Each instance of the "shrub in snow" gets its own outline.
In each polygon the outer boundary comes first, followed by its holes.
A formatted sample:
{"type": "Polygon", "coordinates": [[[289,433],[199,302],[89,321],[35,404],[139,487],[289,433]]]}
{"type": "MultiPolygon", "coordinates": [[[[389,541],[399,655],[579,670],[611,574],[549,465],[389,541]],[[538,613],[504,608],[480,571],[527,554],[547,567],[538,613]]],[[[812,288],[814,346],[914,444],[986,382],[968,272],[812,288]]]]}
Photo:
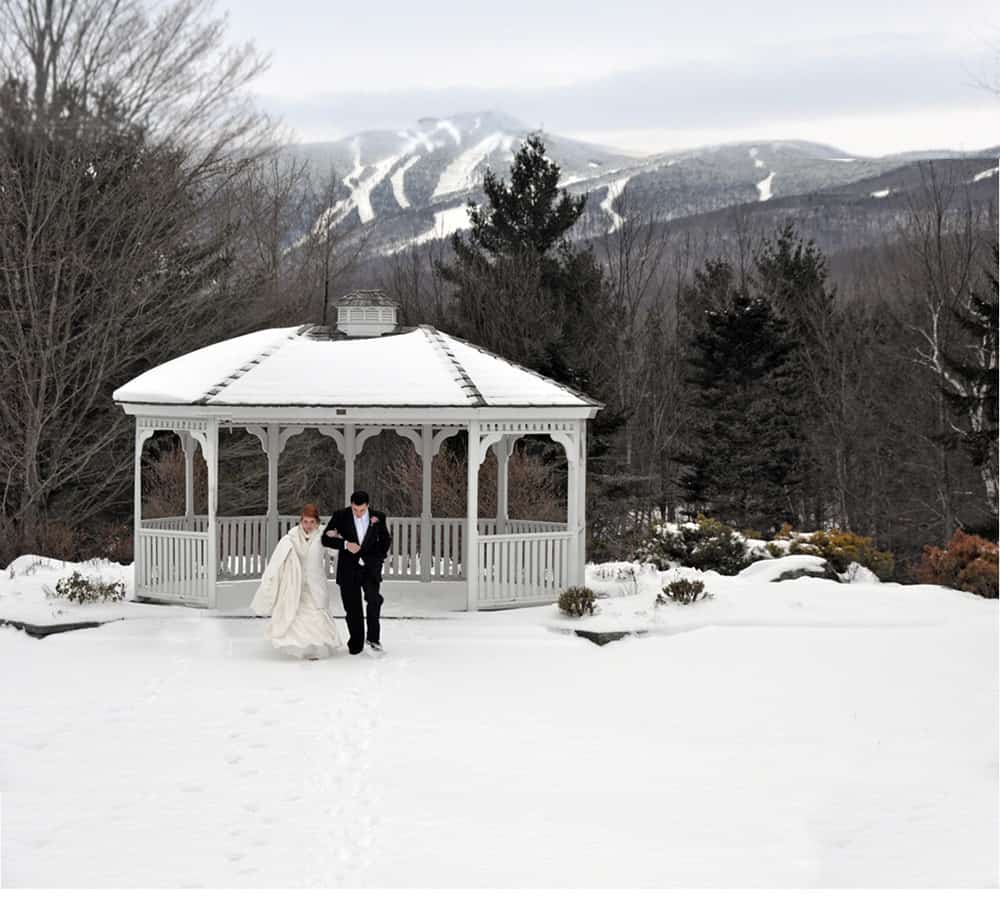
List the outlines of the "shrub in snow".
{"type": "Polygon", "coordinates": [[[851,562],[856,562],[871,570],[881,581],[892,577],[895,564],[893,554],[878,550],[870,537],[862,536],[847,531],[835,530],[818,531],[805,535],[800,535],[792,540],[789,547],[789,554],[808,554],[817,555],[826,559],[838,574],[845,574],[851,562]]]}
{"type": "Polygon", "coordinates": [[[687,604],[709,598],[710,594],[706,592],[704,583],[699,580],[677,579],[663,587],[656,599],[656,604],[661,605],[670,603],[687,604]]]}
{"type": "Polygon", "coordinates": [[[970,535],[959,529],[953,535],[945,550],[935,546],[925,546],[922,558],[914,571],[921,582],[943,585],[991,598],[998,597],[998,545],[975,535],[970,535]]]}
{"type": "Polygon", "coordinates": [[[637,562],[612,562],[608,563],[593,565],[592,575],[594,579],[607,582],[636,582],[643,571],[643,566],[637,562]]]}
{"type": "Polygon", "coordinates": [[[578,617],[595,614],[595,593],[587,587],[575,586],[566,589],[559,597],[558,606],[561,611],[569,616],[578,617]]]}
{"type": "Polygon", "coordinates": [[[765,549],[772,559],[782,558],[785,554],[785,549],[781,546],[774,542],[770,542],[766,544],[765,549]]]}
{"type": "Polygon", "coordinates": [[[124,581],[106,582],[97,578],[88,578],[73,570],[71,575],[58,581],[55,588],[56,595],[63,598],[80,604],[100,602],[120,602],[124,600],[125,590],[124,581]]]}
{"type": "Polygon", "coordinates": [[[732,528],[715,519],[699,515],[695,523],[655,525],[651,534],[638,548],[636,556],[639,560],[654,563],[659,570],[665,570],[676,564],[701,570],[713,570],[724,575],[734,575],[744,568],[748,561],[759,556],[751,553],[743,536],[732,528]]]}
{"type": "Polygon", "coordinates": [[[611,562],[603,564],[590,566],[588,576],[588,582],[595,584],[605,584],[602,588],[611,592],[605,594],[621,596],[633,595],[639,592],[639,578],[646,569],[654,570],[651,565],[643,565],[637,562],[611,562]]]}

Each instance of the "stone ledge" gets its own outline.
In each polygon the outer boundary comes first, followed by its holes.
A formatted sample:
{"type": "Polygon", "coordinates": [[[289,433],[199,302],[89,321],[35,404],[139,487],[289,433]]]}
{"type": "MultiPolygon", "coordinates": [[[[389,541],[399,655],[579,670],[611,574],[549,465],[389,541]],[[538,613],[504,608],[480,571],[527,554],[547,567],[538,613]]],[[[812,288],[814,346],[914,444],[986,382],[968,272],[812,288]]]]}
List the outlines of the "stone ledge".
{"type": "Polygon", "coordinates": [[[6,619],[0,619],[0,626],[9,626],[22,630],[32,637],[41,639],[53,634],[75,630],[94,628],[117,621],[126,620],[122,618],[115,618],[104,621],[93,621],[62,623],[43,625],[36,625],[21,621],[6,619]]]}

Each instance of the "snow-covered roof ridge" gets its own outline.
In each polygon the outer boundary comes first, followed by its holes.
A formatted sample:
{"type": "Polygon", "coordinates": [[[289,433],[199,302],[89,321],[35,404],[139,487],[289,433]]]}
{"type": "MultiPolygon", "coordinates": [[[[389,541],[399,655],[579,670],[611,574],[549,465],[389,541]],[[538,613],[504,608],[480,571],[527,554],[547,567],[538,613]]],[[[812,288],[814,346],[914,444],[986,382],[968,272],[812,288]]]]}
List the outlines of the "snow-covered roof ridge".
{"type": "Polygon", "coordinates": [[[336,301],[336,307],[358,307],[375,306],[400,307],[399,303],[392,299],[383,291],[377,289],[355,290],[344,295],[336,301]]]}
{"type": "Polygon", "coordinates": [[[518,363],[509,360],[483,347],[470,342],[439,331],[435,329],[434,331],[448,340],[459,344],[488,356],[491,358],[560,390],[569,394],[585,404],[603,408],[604,404],[579,391],[518,363]]]}
{"type": "Polygon", "coordinates": [[[312,328],[312,324],[305,324],[296,328],[268,346],[263,348],[256,354],[224,378],[218,381],[194,403],[207,404],[220,392],[244,376],[290,341],[294,340],[306,333],[312,328]]]}
{"type": "Polygon", "coordinates": [[[476,385],[462,365],[458,362],[448,345],[443,341],[442,336],[435,327],[428,324],[420,324],[419,328],[426,337],[431,345],[441,354],[450,368],[455,373],[456,381],[467,395],[474,406],[484,406],[488,403],[476,385]]]}

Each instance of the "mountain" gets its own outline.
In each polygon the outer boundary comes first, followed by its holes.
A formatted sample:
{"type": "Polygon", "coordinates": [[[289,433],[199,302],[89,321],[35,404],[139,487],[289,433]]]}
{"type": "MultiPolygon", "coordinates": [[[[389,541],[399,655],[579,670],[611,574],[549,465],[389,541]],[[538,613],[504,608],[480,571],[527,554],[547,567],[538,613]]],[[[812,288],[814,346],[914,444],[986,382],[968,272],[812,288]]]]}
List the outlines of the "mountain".
{"type": "MultiPolygon", "coordinates": [[[[544,134],[547,154],[561,166],[563,186],[573,193],[588,193],[588,203],[574,233],[577,238],[591,238],[617,229],[624,215],[660,220],[697,219],[737,205],[778,204],[794,197],[813,205],[843,205],[847,197],[864,200],[885,198],[902,189],[899,174],[922,159],[965,160],[977,190],[995,189],[996,172],[986,176],[991,151],[976,156],[940,150],[904,153],[877,158],[850,156],[835,147],[795,140],[726,144],[640,157],[558,135],[544,134]]],[[[286,153],[306,162],[316,175],[337,174],[336,202],[322,219],[350,233],[365,225],[366,252],[385,254],[446,236],[468,225],[466,202],[483,200],[481,185],[487,167],[506,177],[515,152],[530,130],[504,113],[482,112],[419,120],[415,125],[393,131],[367,131],[333,142],[292,145],[286,153]]]]}

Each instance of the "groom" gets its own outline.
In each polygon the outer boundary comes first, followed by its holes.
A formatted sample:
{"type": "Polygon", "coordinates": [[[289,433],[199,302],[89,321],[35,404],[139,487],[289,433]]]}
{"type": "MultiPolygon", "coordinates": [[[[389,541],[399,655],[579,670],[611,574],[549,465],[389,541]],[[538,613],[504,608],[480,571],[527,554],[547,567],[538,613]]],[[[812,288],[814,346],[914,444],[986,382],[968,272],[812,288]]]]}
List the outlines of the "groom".
{"type": "Polygon", "coordinates": [[[366,646],[365,629],[365,618],[362,607],[362,592],[367,606],[367,645],[372,653],[381,653],[379,612],[384,598],[379,593],[383,562],[391,546],[391,536],[384,513],[369,508],[369,495],[364,491],[359,490],[352,493],[350,506],[334,513],[321,537],[322,545],[339,550],[336,574],[336,581],[339,586],[349,632],[348,649],[352,655],[362,652],[366,646]]]}

